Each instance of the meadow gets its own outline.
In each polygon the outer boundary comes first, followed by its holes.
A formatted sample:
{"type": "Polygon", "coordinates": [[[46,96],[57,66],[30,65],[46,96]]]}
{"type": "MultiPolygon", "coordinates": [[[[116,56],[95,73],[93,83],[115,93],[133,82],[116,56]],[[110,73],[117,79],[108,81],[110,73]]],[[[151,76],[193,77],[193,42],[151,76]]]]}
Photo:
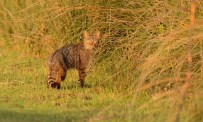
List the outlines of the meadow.
{"type": "Polygon", "coordinates": [[[190,22],[191,10],[191,1],[179,0],[70,0],[1,0],[0,3],[0,104],[0,122],[55,122],[86,121],[91,122],[96,121],[107,122],[111,121],[128,122],[134,121],[151,122],[199,122],[203,121],[203,14],[203,0],[196,0],[195,19],[195,24],[191,27],[190,22]],[[77,43],[83,40],[82,34],[84,30],[92,33],[98,30],[101,32],[101,38],[96,49],[95,56],[88,70],[88,75],[83,90],[77,82],[78,76],[77,71],[73,69],[68,71],[66,80],[62,84],[61,90],[51,89],[47,89],[46,79],[47,73],[47,60],[52,52],[66,44],[77,43]],[[188,62],[188,50],[191,49],[192,57],[190,86],[186,89],[183,85],[187,82],[188,62]],[[188,46],[188,40],[192,40],[192,47],[188,46]]]}

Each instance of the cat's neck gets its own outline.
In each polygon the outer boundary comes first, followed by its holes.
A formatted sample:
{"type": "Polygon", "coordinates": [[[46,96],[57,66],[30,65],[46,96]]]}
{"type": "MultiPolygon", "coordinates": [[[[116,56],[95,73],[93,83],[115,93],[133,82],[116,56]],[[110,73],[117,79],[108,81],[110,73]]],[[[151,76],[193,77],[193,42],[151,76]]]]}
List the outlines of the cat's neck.
{"type": "Polygon", "coordinates": [[[93,49],[85,49],[85,50],[88,54],[93,55],[93,49]]]}

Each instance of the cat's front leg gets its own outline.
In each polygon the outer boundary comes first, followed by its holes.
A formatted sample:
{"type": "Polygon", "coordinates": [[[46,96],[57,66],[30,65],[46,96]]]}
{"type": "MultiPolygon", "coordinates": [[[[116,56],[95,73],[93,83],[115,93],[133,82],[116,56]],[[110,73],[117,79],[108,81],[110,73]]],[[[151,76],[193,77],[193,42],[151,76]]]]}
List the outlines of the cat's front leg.
{"type": "Polygon", "coordinates": [[[78,70],[79,74],[79,79],[81,87],[83,88],[84,86],[85,79],[87,75],[85,69],[80,69],[78,70]]]}

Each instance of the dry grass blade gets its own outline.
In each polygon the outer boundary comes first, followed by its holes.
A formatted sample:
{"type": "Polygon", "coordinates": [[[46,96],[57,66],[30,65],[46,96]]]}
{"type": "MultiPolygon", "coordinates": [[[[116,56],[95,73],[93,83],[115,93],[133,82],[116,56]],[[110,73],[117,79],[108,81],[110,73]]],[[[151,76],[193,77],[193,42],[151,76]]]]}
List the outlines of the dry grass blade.
{"type": "Polygon", "coordinates": [[[193,29],[195,22],[196,5],[196,0],[192,0],[191,3],[191,10],[190,25],[190,29],[188,42],[187,46],[188,44],[188,68],[186,76],[186,80],[184,81],[186,81],[181,90],[181,100],[180,104],[178,108],[178,112],[177,113],[175,122],[179,122],[180,114],[182,110],[184,104],[188,89],[190,88],[191,84],[192,80],[191,82],[192,72],[192,48],[193,50],[192,44],[192,40],[193,34],[192,34],[194,29],[193,29]]]}

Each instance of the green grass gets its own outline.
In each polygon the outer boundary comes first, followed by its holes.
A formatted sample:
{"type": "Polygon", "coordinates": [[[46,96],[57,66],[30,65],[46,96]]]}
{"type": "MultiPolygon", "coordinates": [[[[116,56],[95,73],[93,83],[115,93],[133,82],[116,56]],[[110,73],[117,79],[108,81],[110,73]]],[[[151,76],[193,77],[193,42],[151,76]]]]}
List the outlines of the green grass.
{"type": "MultiPolygon", "coordinates": [[[[62,90],[57,90],[47,89],[45,78],[45,73],[44,69],[46,68],[43,64],[45,59],[34,59],[31,57],[20,57],[15,54],[15,52],[9,52],[13,55],[7,54],[8,55],[3,54],[4,59],[1,63],[1,70],[3,74],[1,77],[1,81],[0,98],[1,98],[0,103],[1,109],[0,111],[1,121],[64,121],[89,120],[95,116],[102,110],[106,107],[115,103],[114,107],[117,109],[121,106],[125,106],[127,99],[123,93],[115,92],[114,88],[108,88],[102,87],[100,90],[96,84],[99,82],[89,78],[88,77],[86,87],[83,89],[81,89],[76,80],[77,76],[75,74],[75,71],[70,71],[67,79],[62,85],[62,90]],[[72,77],[72,82],[70,79],[71,75],[69,74],[75,75],[75,81],[72,77]]],[[[118,114],[124,114],[123,112],[118,114]]]]}
{"type": "MultiPolygon", "coordinates": [[[[179,99],[177,95],[178,90],[171,90],[164,92],[155,92],[152,90],[147,90],[136,93],[131,89],[112,82],[114,81],[108,80],[102,84],[99,80],[90,75],[87,79],[85,88],[81,89],[77,82],[77,73],[73,70],[69,71],[67,78],[62,84],[62,90],[47,89],[45,80],[46,72],[46,66],[43,62],[47,59],[28,57],[30,56],[23,57],[19,56],[17,52],[11,51],[8,54],[6,50],[2,55],[3,60],[0,61],[2,76],[1,74],[0,103],[0,121],[16,121],[14,122],[42,121],[106,121],[170,121],[174,119],[179,99]]],[[[194,90],[189,92],[181,118],[182,121],[200,121],[202,118],[201,108],[202,104],[202,100],[199,96],[201,92],[194,90]]],[[[94,77],[103,77],[98,74],[94,77]]]]}
{"type": "MultiPolygon", "coordinates": [[[[92,121],[135,121],[152,122],[175,121],[180,103],[181,93],[185,79],[185,75],[187,71],[187,43],[190,33],[189,28],[190,2],[186,1],[168,0],[164,1],[160,0],[124,0],[112,1],[100,0],[96,1],[88,0],[67,0],[45,0],[41,1],[25,0],[12,1],[6,0],[1,0],[0,3],[0,103],[0,122],[43,122],[92,121]],[[77,84],[78,76],[77,71],[73,69],[68,71],[67,78],[62,84],[62,90],[47,89],[46,83],[47,67],[46,61],[52,52],[67,43],[76,43],[82,40],[82,32],[87,29],[90,33],[96,30],[100,30],[102,37],[99,42],[93,62],[91,66],[88,70],[88,76],[86,80],[84,90],[77,84]]],[[[192,84],[187,93],[180,116],[180,121],[185,122],[201,122],[203,119],[203,61],[202,24],[203,16],[202,1],[197,3],[196,20],[194,28],[192,31],[193,43],[192,55],[193,59],[192,71],[192,84]]]]}

